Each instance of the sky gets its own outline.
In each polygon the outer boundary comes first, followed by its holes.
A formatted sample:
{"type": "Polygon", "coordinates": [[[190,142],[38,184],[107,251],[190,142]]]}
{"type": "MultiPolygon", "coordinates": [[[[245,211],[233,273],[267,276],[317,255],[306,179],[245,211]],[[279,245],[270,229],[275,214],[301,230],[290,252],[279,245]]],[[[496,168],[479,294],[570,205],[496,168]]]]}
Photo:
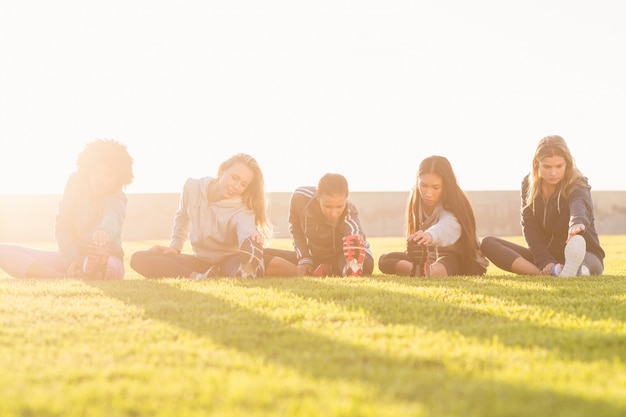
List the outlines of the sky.
{"type": "Polygon", "coordinates": [[[544,136],[557,133],[566,139],[577,163],[595,190],[625,190],[623,142],[626,135],[626,46],[625,3],[620,0],[541,0],[537,1],[483,0],[396,1],[392,0],[292,0],[168,1],[156,0],[60,1],[27,0],[0,2],[0,194],[60,194],[83,146],[94,139],[115,139],[125,144],[134,160],[134,182],[125,189],[130,193],[179,192],[188,177],[214,176],[221,162],[237,152],[250,153],[263,169],[267,192],[291,191],[300,185],[314,185],[326,171],[346,175],[352,191],[408,191],[413,185],[420,160],[435,153],[449,158],[462,188],[469,190],[517,190],[530,165],[536,144],[544,136]]]}

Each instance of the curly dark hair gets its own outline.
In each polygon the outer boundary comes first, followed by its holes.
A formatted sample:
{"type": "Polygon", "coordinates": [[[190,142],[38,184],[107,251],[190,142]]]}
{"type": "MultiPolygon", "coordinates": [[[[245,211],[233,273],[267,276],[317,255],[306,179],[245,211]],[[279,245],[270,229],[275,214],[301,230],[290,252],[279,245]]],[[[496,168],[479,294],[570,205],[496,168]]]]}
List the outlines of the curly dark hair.
{"type": "Polygon", "coordinates": [[[100,139],[87,143],[77,158],[77,165],[79,176],[88,175],[94,166],[107,165],[116,171],[120,187],[128,185],[132,182],[134,177],[132,167],[133,163],[133,159],[128,152],[126,146],[117,141],[110,139],[100,139]]]}

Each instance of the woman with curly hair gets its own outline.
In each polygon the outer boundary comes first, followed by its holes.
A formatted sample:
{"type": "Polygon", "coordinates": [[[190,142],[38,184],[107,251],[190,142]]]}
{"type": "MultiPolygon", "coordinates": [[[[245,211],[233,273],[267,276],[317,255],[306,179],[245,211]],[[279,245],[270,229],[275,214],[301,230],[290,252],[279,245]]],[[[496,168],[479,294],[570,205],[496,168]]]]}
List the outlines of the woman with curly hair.
{"type": "Polygon", "coordinates": [[[263,174],[256,160],[247,154],[240,153],[233,156],[221,164],[218,170],[217,177],[189,178],[184,185],[175,217],[169,246],[156,245],[147,250],[134,253],[131,257],[130,266],[137,272],[147,278],[162,278],[166,277],[202,279],[213,276],[224,276],[249,278],[262,276],[264,272],[262,258],[264,241],[270,237],[271,229],[266,216],[266,203],[263,174]],[[188,237],[194,254],[180,253],[188,237]]]}
{"type": "Polygon", "coordinates": [[[379,269],[384,273],[411,276],[483,275],[486,271],[487,262],[480,253],[473,209],[466,195],[459,186],[450,163],[446,157],[434,155],[426,158],[421,162],[417,174],[417,182],[411,191],[407,205],[406,227],[407,237],[407,250],[403,252],[392,252],[381,255],[379,259],[379,269]]]}
{"type": "Polygon", "coordinates": [[[133,160],[127,151],[126,146],[114,140],[100,139],[87,144],[77,158],[77,170],[69,176],[56,216],[55,235],[58,247],[58,251],[49,251],[10,244],[0,244],[0,268],[12,276],[18,278],[56,278],[65,277],[122,279],[125,275],[121,234],[125,216],[127,199],[122,189],[133,181],[133,160]]]}
{"type": "Polygon", "coordinates": [[[527,244],[528,248],[504,240],[494,236],[488,236],[483,239],[481,245],[482,252],[498,267],[507,271],[525,275],[553,275],[563,277],[582,275],[601,275],[604,269],[603,262],[605,254],[600,245],[598,235],[594,223],[594,210],[588,181],[576,166],[574,159],[564,139],[556,135],[543,137],[538,144],[532,162],[532,171],[522,180],[521,195],[522,199],[521,210],[522,233],[527,244]]]}

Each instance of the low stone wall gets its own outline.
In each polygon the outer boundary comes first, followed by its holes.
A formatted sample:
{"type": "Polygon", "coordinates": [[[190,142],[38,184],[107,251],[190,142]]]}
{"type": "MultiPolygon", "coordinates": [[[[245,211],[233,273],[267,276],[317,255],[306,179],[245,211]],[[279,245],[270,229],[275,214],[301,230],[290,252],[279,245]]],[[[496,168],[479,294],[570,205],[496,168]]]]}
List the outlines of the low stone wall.
{"type": "MultiPolygon", "coordinates": [[[[0,195],[0,241],[7,242],[34,241],[54,240],[54,223],[60,195],[0,195]]],[[[129,194],[126,220],[124,230],[124,238],[130,240],[155,239],[169,239],[173,217],[177,209],[179,196],[176,192],[166,194],[129,194]]],[[[350,198],[356,204],[365,231],[370,237],[401,236],[403,232],[406,198],[408,194],[404,192],[352,192],[350,198]]],[[[518,191],[469,191],[467,194],[475,210],[479,235],[520,235],[519,207],[520,200],[518,191]]],[[[626,191],[592,191],[596,214],[596,225],[600,234],[626,234],[626,191]]],[[[287,218],[291,193],[269,193],[270,205],[270,220],[275,226],[278,237],[288,237],[288,229],[287,218]]]]}

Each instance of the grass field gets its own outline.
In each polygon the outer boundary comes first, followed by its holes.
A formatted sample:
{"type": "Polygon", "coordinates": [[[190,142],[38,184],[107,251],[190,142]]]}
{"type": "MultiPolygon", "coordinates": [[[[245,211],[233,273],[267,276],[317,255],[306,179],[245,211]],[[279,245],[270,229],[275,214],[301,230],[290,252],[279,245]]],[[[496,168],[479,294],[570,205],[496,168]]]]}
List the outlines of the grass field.
{"type": "MultiPolygon", "coordinates": [[[[566,279],[515,276],[490,267],[486,277],[408,278],[376,274],[369,278],[285,278],[190,280],[144,280],[128,268],[125,281],[15,280],[0,272],[0,416],[410,416],[625,416],[626,408],[626,236],[601,236],[607,255],[604,276],[566,279]]],[[[370,239],[376,255],[403,247],[400,238],[370,239]]],[[[148,247],[155,242],[129,242],[125,247],[127,254],[148,247]]],[[[289,248],[289,241],[280,240],[272,246],[289,248]]],[[[43,247],[53,243],[31,243],[43,247]]]]}

